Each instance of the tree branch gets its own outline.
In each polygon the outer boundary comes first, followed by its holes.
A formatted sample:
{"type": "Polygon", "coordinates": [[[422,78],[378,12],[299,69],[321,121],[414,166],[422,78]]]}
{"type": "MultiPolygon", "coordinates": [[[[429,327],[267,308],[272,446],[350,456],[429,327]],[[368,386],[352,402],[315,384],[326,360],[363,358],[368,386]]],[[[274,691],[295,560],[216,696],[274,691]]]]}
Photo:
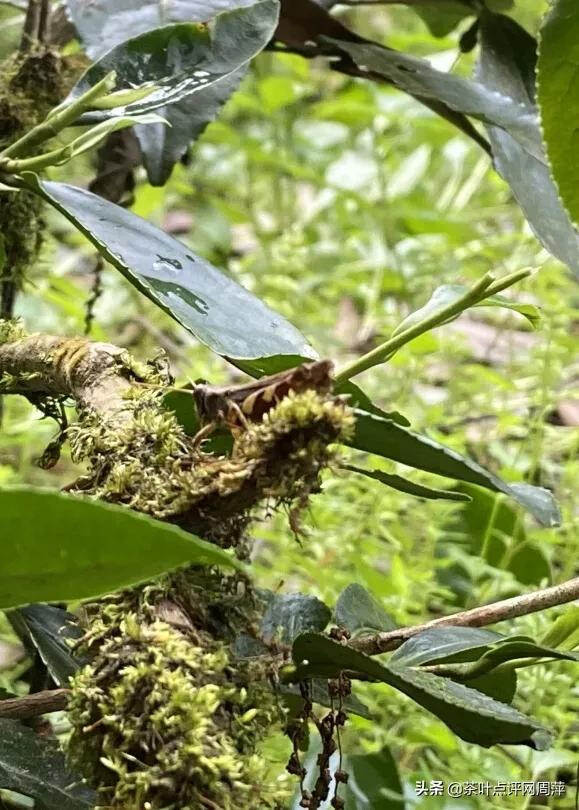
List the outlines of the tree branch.
{"type": "Polygon", "coordinates": [[[417,626],[402,628],[369,636],[364,636],[350,641],[350,646],[368,655],[375,655],[394,650],[411,637],[434,627],[452,626],[471,627],[482,627],[547,609],[579,599],[579,576],[563,583],[541,590],[493,603],[433,620],[417,626]]]}
{"type": "Polygon", "coordinates": [[[115,416],[123,412],[126,405],[125,395],[131,386],[127,352],[111,344],[95,342],[82,338],[67,338],[44,335],[34,335],[0,345],[0,392],[25,395],[36,394],[72,397],[81,408],[90,408],[104,417],[115,416]]]}
{"type": "Polygon", "coordinates": [[[12,698],[0,701],[0,718],[5,719],[30,719],[47,713],[66,710],[70,689],[58,689],[42,691],[24,697],[12,698]]]}

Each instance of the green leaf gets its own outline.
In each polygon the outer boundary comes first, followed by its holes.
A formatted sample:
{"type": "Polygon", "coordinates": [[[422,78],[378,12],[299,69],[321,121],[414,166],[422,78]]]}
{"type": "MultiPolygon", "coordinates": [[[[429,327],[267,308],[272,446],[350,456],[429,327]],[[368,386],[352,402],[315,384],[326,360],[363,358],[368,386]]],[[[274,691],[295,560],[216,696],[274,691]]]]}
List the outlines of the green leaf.
{"type": "Polygon", "coordinates": [[[175,165],[185,154],[191,142],[197,139],[203,132],[209,123],[216,118],[222,106],[238,87],[245,74],[244,66],[222,80],[179,102],[159,109],[159,114],[170,126],[160,123],[136,126],[135,130],[140,146],[149,181],[153,186],[161,186],[166,183],[175,165]]]}
{"type": "Polygon", "coordinates": [[[484,122],[507,130],[526,152],[540,160],[545,160],[534,108],[529,104],[520,104],[501,92],[493,92],[479,82],[434,69],[427,61],[369,42],[349,42],[326,37],[319,38],[350,56],[359,68],[363,68],[386,79],[399,89],[414,96],[442,102],[456,112],[472,116],[484,122]]]}
{"type": "Polygon", "coordinates": [[[239,563],[224,551],[209,543],[168,524],[152,519],[123,507],[47,491],[27,489],[0,490],[0,534],[3,538],[0,583],[0,610],[34,602],[71,601],[91,598],[146,581],[187,563],[239,567],[239,563]],[[31,521],[30,515],[42,515],[42,521],[31,521]]]}
{"type": "Polygon", "coordinates": [[[147,31],[114,47],[88,68],[66,99],[71,101],[81,96],[113,70],[116,75],[115,92],[147,86],[155,88],[146,97],[109,110],[95,110],[83,115],[81,122],[89,123],[124,114],[135,115],[176,103],[217,83],[226,79],[241,68],[267,44],[276,27],[279,14],[278,0],[260,0],[248,8],[220,15],[209,25],[182,22],[147,31]]]}
{"type": "Polygon", "coordinates": [[[34,799],[47,810],[88,810],[93,808],[97,801],[96,794],[89,788],[81,784],[81,778],[68,769],[64,754],[55,740],[42,735],[37,735],[32,729],[10,720],[0,719],[0,784],[3,789],[14,791],[34,799]]]}
{"type": "Polygon", "coordinates": [[[554,622],[542,638],[540,643],[545,646],[552,647],[560,647],[566,650],[572,650],[579,645],[579,606],[572,605],[565,610],[554,622]]]}
{"type": "Polygon", "coordinates": [[[517,671],[513,668],[497,668],[497,669],[476,678],[467,680],[469,688],[475,689],[500,702],[510,704],[513,700],[515,696],[517,688],[517,671]]]}
{"type": "Polygon", "coordinates": [[[505,638],[499,634],[482,628],[471,628],[455,626],[445,626],[438,628],[434,627],[426,630],[412,637],[402,644],[391,656],[390,662],[406,666],[414,667],[425,664],[433,664],[448,660],[457,661],[469,661],[476,660],[492,645],[505,638]]]}
{"type": "Polygon", "coordinates": [[[77,640],[84,635],[84,631],[79,627],[75,616],[62,609],[50,605],[34,604],[19,609],[11,615],[11,620],[23,625],[24,629],[56,684],[60,686],[67,686],[70,678],[85,662],[71,652],[70,641],[77,640]]]}
{"type": "MultiPolygon", "coordinates": [[[[512,134],[493,126],[488,126],[488,133],[492,148],[495,168],[509,184],[530,225],[538,239],[548,251],[579,275],[579,238],[567,213],[561,203],[546,160],[525,150],[512,134]]],[[[527,107],[535,102],[536,41],[512,19],[501,15],[483,13],[480,19],[480,40],[481,46],[477,77],[489,90],[509,96],[513,101],[527,107]]]]}
{"type": "Polygon", "coordinates": [[[457,484],[457,490],[471,496],[471,502],[456,510],[444,529],[454,535],[460,534],[460,542],[468,544],[472,554],[483,555],[486,562],[493,567],[503,567],[509,543],[514,546],[523,543],[526,539],[524,524],[516,507],[501,494],[493,493],[465,483],[457,484]]]}
{"type": "Polygon", "coordinates": [[[301,334],[288,322],[265,306],[261,301],[193,252],[183,244],[140,217],[87,191],[61,183],[38,181],[32,174],[25,177],[55,207],[76,226],[129,281],[211,349],[219,354],[233,358],[261,358],[273,355],[298,355],[314,357],[314,353],[301,334]]]}
{"type": "Polygon", "coordinates": [[[354,448],[385,457],[418,469],[467,482],[506,494],[529,510],[542,525],[555,526],[560,524],[560,513],[552,495],[548,490],[524,484],[508,484],[473,461],[463,457],[455,451],[440,444],[431,438],[417,434],[406,428],[391,421],[356,410],[356,424],[354,436],[348,444],[354,448]]]}
{"type": "Polygon", "coordinates": [[[540,110],[543,136],[550,165],[562,201],[575,224],[579,224],[579,169],[577,158],[579,143],[578,121],[579,113],[579,6],[575,0],[554,0],[541,28],[539,55],[537,68],[538,90],[538,101],[540,110]]]}
{"type": "Polygon", "coordinates": [[[368,470],[351,465],[344,464],[343,468],[360,474],[377,481],[396,490],[422,498],[433,500],[439,499],[464,502],[470,500],[470,496],[458,491],[454,491],[441,489],[436,489],[419,484],[397,475],[389,474],[379,470],[368,470]]]}
{"type": "Polygon", "coordinates": [[[334,390],[334,393],[348,396],[348,403],[351,407],[355,407],[367,412],[398,423],[405,426],[410,426],[410,421],[402,414],[397,411],[387,412],[375,405],[357,384],[349,380],[338,383],[334,390]]]}
{"type": "Polygon", "coordinates": [[[344,766],[349,775],[349,780],[342,794],[345,799],[347,808],[353,807],[357,810],[403,810],[405,803],[402,784],[397,765],[390,748],[386,747],[377,753],[346,756],[344,766]]]}
{"type": "Polygon", "coordinates": [[[358,584],[352,583],[345,588],[339,596],[334,611],[336,624],[347,629],[351,634],[363,630],[389,631],[395,628],[396,624],[382,606],[365,588],[358,584]]]}
{"type": "Polygon", "coordinates": [[[417,669],[391,664],[383,664],[347,646],[335,642],[322,635],[310,633],[301,636],[295,641],[292,654],[297,671],[293,677],[297,679],[320,676],[335,677],[344,670],[365,675],[375,680],[389,684],[441,719],[453,731],[463,739],[486,747],[496,744],[522,744],[541,749],[550,744],[549,735],[539,724],[511,707],[461,684],[417,669]]]}
{"type": "Polygon", "coordinates": [[[430,30],[433,35],[437,37],[444,37],[451,33],[465,17],[473,15],[474,11],[465,3],[455,0],[425,0],[417,5],[411,4],[412,8],[423,20],[430,30]]]}
{"type": "Polygon", "coordinates": [[[101,0],[97,3],[86,4],[86,0],[65,0],[68,16],[75,27],[89,55],[94,59],[99,57],[128,38],[159,28],[170,23],[207,21],[220,13],[255,4],[255,0],[174,0],[170,3],[161,4],[158,0],[101,0]]]}
{"type": "Polygon", "coordinates": [[[551,581],[552,577],[551,565],[544,551],[539,545],[529,542],[525,542],[516,547],[508,559],[507,569],[513,573],[519,582],[528,585],[538,585],[544,580],[551,581]]]}
{"type": "MultiPolygon", "coordinates": [[[[418,323],[442,311],[464,296],[469,289],[466,285],[448,284],[437,288],[424,306],[407,316],[393,331],[392,336],[395,336],[414,326],[418,323]]],[[[530,304],[520,304],[501,295],[493,295],[474,306],[480,307],[492,307],[507,308],[524,316],[535,329],[541,316],[539,308],[530,304]]]]}
{"type": "Polygon", "coordinates": [[[323,630],[331,619],[331,611],[325,604],[315,597],[297,593],[293,594],[262,593],[267,601],[267,608],[261,623],[261,635],[267,643],[278,638],[282,643],[290,644],[301,634],[307,631],[323,630]]]}

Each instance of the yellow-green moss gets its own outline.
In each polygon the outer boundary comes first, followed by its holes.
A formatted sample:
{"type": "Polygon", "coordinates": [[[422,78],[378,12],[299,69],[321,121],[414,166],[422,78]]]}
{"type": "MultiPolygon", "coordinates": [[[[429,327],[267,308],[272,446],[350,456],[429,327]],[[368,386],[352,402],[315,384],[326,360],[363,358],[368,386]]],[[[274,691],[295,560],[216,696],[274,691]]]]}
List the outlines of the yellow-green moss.
{"type": "Polygon", "coordinates": [[[166,579],[163,583],[112,597],[93,609],[84,651],[94,657],[73,679],[69,711],[74,730],[69,743],[70,758],[98,790],[102,805],[125,810],[207,810],[249,810],[281,807],[288,796],[287,780],[272,780],[267,762],[258,754],[258,745],[278,719],[273,693],[265,683],[251,683],[245,670],[230,659],[227,643],[248,618],[252,608],[252,595],[233,596],[231,579],[196,569],[166,579]],[[224,623],[218,620],[213,610],[230,593],[232,600],[224,623]]]}

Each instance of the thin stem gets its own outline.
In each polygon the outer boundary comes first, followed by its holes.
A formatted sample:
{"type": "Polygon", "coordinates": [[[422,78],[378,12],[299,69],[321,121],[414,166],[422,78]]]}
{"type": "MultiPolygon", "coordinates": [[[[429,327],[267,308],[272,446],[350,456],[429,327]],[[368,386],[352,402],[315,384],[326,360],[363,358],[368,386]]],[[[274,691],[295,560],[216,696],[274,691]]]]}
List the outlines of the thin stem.
{"type": "Polygon", "coordinates": [[[108,74],[99,82],[70,104],[62,105],[51,112],[44,121],[32,129],[0,154],[0,158],[16,158],[28,153],[35,147],[54,137],[65,128],[75,122],[86,110],[90,108],[93,101],[111,92],[115,86],[116,76],[114,71],[108,74]]]}
{"type": "Polygon", "coordinates": [[[343,382],[360,373],[374,366],[387,361],[396,352],[403,346],[417,337],[459,316],[462,312],[509,287],[531,274],[530,269],[522,269],[496,281],[490,273],[485,274],[473,287],[457,300],[407,329],[401,332],[393,334],[390,339],[347,366],[335,376],[336,382],[343,382]]]}
{"type": "Polygon", "coordinates": [[[23,54],[31,50],[34,43],[38,41],[39,25],[40,14],[41,10],[40,5],[40,0],[29,0],[26,12],[21,39],[19,47],[19,52],[23,54]]]}
{"type": "Polygon", "coordinates": [[[579,577],[575,577],[567,582],[537,591],[486,605],[433,620],[417,626],[402,628],[369,636],[364,636],[349,642],[353,648],[370,655],[375,655],[396,649],[408,639],[428,629],[444,626],[483,627],[568,603],[579,598],[579,577]]]}
{"type": "Polygon", "coordinates": [[[336,375],[336,382],[342,382],[370,368],[383,362],[407,343],[426,332],[459,315],[466,309],[486,297],[486,292],[496,279],[488,272],[482,279],[462,296],[451,304],[412,326],[406,330],[396,335],[352,363],[336,375]]]}
{"type": "Polygon", "coordinates": [[[58,689],[42,691],[22,697],[13,698],[0,701],[0,718],[28,719],[45,714],[50,712],[66,710],[70,689],[58,689]]]}

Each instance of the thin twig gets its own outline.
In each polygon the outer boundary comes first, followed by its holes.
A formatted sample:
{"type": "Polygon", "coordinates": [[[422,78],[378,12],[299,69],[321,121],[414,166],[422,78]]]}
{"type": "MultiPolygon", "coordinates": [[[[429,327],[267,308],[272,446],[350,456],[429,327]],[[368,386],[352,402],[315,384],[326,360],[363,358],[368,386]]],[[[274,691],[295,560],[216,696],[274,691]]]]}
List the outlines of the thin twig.
{"type": "Polygon", "coordinates": [[[70,689],[62,689],[47,690],[28,695],[24,697],[12,698],[0,701],[0,718],[9,719],[28,719],[52,712],[66,710],[70,689]]]}
{"type": "Polygon", "coordinates": [[[355,639],[350,642],[350,646],[369,655],[375,655],[394,650],[411,637],[434,627],[449,626],[474,627],[483,627],[568,603],[579,598],[579,576],[566,582],[544,589],[432,620],[421,625],[403,628],[355,639]]]}
{"type": "Polygon", "coordinates": [[[40,0],[29,0],[23,27],[22,35],[19,47],[20,53],[25,53],[31,50],[34,43],[38,41],[40,10],[40,0]]]}

